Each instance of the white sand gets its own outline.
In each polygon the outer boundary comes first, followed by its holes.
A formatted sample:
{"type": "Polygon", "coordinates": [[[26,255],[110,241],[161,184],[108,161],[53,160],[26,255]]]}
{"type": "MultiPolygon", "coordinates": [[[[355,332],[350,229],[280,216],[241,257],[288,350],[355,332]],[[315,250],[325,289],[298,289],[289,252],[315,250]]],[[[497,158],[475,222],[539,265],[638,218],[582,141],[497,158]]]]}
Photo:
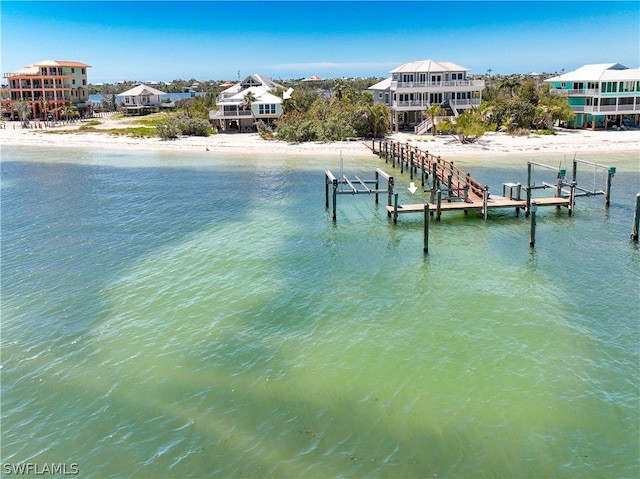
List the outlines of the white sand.
{"type": "MultiPolygon", "coordinates": [[[[96,132],[55,134],[49,132],[80,128],[81,123],[44,129],[21,129],[19,122],[5,122],[5,129],[0,129],[0,145],[24,145],[52,147],[173,150],[223,152],[232,154],[249,155],[336,156],[341,152],[346,156],[353,157],[371,154],[370,149],[361,141],[292,143],[262,140],[256,133],[228,134],[219,134],[206,137],[183,137],[175,140],[139,139],[96,132]]],[[[451,136],[419,136],[403,133],[393,134],[390,138],[414,145],[433,154],[452,159],[459,157],[486,157],[512,155],[547,155],[608,152],[640,152],[640,130],[617,131],[557,130],[555,135],[512,136],[502,133],[488,133],[472,144],[461,144],[451,136]]],[[[126,120],[100,119],[103,123],[96,128],[108,128],[130,126],[126,120]]]]}

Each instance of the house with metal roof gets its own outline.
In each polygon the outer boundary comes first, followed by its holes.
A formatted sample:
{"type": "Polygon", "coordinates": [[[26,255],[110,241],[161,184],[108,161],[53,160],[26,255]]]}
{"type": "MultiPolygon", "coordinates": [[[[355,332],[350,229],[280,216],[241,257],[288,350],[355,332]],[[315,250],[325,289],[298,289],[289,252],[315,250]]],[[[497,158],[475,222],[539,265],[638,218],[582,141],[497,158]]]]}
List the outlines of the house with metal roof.
{"type": "Polygon", "coordinates": [[[91,66],[80,62],[57,60],[45,60],[25,67],[17,71],[2,75],[8,80],[8,96],[1,101],[3,114],[11,114],[15,103],[19,101],[27,101],[31,107],[31,119],[45,119],[59,116],[60,109],[68,105],[72,105],[76,107],[80,115],[84,115],[90,111],[89,93],[87,82],[87,70],[91,66]]]}
{"type": "Polygon", "coordinates": [[[597,128],[638,126],[640,121],[640,68],[631,69],[618,63],[604,63],[602,64],[587,64],[573,71],[544,80],[550,84],[552,93],[567,96],[569,105],[576,114],[575,120],[567,126],[581,128],[597,128]]]}
{"type": "Polygon", "coordinates": [[[126,114],[135,115],[147,114],[159,110],[162,102],[162,96],[167,94],[166,93],[144,84],[139,84],[131,89],[117,95],[121,107],[126,114]]]}
{"type": "Polygon", "coordinates": [[[429,129],[431,120],[427,116],[426,111],[431,105],[436,104],[443,105],[450,116],[457,116],[460,112],[480,104],[484,87],[484,81],[467,78],[469,69],[451,62],[438,62],[431,60],[424,60],[406,63],[390,71],[392,76],[368,88],[373,93],[374,101],[383,103],[390,108],[392,115],[392,127],[397,133],[400,129],[417,128],[416,132],[429,129]]]}
{"type": "MultiPolygon", "coordinates": [[[[276,83],[271,79],[254,74],[221,92],[216,101],[217,110],[211,110],[209,116],[210,120],[219,131],[228,132],[232,131],[243,132],[250,132],[255,131],[255,122],[261,120],[268,124],[272,123],[283,114],[283,99],[273,93],[285,87],[276,83]]],[[[285,92],[284,99],[291,95],[291,89],[285,92]]]]}

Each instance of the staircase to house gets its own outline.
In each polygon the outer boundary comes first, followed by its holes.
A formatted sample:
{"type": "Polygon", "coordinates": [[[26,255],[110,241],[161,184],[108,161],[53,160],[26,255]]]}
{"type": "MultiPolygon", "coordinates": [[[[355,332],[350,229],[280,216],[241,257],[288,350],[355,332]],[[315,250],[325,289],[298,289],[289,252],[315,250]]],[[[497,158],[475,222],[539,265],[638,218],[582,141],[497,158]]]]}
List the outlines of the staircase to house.
{"type": "Polygon", "coordinates": [[[426,116],[428,117],[425,119],[420,123],[414,127],[414,134],[419,135],[423,135],[429,132],[433,126],[433,122],[430,116],[426,116]]]}

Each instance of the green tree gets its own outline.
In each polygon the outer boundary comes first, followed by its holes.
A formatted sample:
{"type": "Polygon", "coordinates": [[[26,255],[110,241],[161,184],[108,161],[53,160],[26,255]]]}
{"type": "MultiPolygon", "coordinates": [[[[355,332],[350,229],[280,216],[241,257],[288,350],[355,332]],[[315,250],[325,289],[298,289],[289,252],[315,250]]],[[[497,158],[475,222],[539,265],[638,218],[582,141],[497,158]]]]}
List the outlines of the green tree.
{"type": "Polygon", "coordinates": [[[74,105],[70,104],[66,104],[59,108],[59,112],[62,117],[68,122],[70,118],[74,118],[80,115],[78,110],[74,105]]]}
{"type": "Polygon", "coordinates": [[[516,93],[521,84],[517,76],[515,75],[511,75],[503,78],[500,83],[498,87],[499,90],[508,92],[510,97],[516,96],[516,93]]]}
{"type": "Polygon", "coordinates": [[[442,116],[445,110],[441,105],[437,103],[432,103],[426,111],[427,115],[428,115],[432,122],[431,132],[434,137],[437,133],[436,116],[442,116]]]}
{"type": "Polygon", "coordinates": [[[538,104],[540,97],[538,90],[534,81],[532,80],[526,80],[521,86],[518,93],[518,97],[523,101],[527,102],[535,106],[538,104]]]}
{"type": "Polygon", "coordinates": [[[451,122],[449,119],[443,120],[440,124],[440,130],[450,132],[456,137],[460,143],[472,143],[482,136],[486,132],[486,128],[479,112],[474,109],[462,113],[455,118],[455,122],[451,122]]]}
{"type": "Polygon", "coordinates": [[[552,129],[555,121],[567,122],[575,118],[575,114],[569,105],[566,97],[550,93],[550,88],[548,84],[544,86],[540,98],[535,111],[535,115],[536,119],[540,124],[548,129],[552,129]]]}
{"type": "Polygon", "coordinates": [[[28,127],[29,123],[29,117],[32,112],[32,108],[29,102],[25,100],[20,100],[14,103],[14,108],[18,114],[20,120],[23,128],[28,127]]]}

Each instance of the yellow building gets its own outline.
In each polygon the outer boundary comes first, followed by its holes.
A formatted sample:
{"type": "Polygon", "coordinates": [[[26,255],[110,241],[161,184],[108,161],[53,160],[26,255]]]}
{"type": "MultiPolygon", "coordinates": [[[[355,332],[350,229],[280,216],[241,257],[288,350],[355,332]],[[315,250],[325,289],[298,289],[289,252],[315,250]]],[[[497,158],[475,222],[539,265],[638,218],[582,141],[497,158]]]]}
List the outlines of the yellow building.
{"type": "Polygon", "coordinates": [[[16,102],[23,100],[31,104],[31,119],[47,119],[60,117],[60,109],[66,105],[74,105],[82,116],[90,109],[87,81],[87,69],[90,65],[78,62],[46,60],[26,67],[13,73],[6,73],[2,76],[7,79],[7,94],[3,95],[2,102],[2,109],[3,115],[12,113],[16,102]]]}

